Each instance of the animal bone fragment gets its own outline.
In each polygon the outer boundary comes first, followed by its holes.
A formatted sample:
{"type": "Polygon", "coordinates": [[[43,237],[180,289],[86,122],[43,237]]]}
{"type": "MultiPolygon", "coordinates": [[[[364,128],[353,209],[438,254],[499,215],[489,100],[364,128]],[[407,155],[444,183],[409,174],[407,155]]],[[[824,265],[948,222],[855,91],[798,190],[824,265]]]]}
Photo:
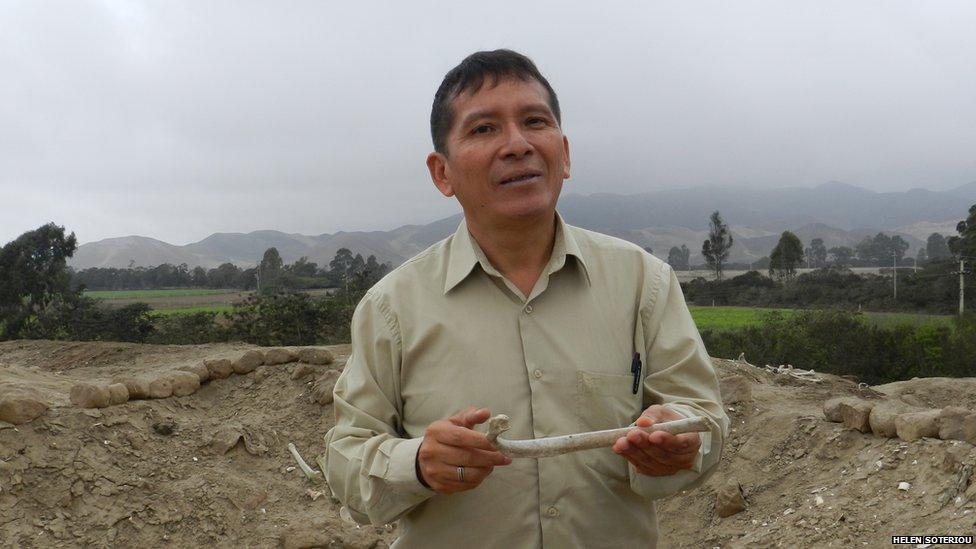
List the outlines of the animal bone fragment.
{"type": "Polygon", "coordinates": [[[299,453],[296,447],[293,443],[288,443],[287,447],[297,462],[299,467],[310,481],[316,480],[321,477],[322,472],[311,469],[299,453]]]}
{"type": "Polygon", "coordinates": [[[502,413],[491,418],[488,425],[487,439],[502,453],[510,457],[538,458],[555,456],[577,451],[612,446],[616,440],[627,435],[632,430],[640,430],[646,432],[664,431],[675,435],[685,433],[710,431],[708,420],[703,417],[687,418],[655,424],[646,428],[636,426],[527,440],[509,440],[498,438],[500,434],[510,429],[510,418],[502,413]]]}

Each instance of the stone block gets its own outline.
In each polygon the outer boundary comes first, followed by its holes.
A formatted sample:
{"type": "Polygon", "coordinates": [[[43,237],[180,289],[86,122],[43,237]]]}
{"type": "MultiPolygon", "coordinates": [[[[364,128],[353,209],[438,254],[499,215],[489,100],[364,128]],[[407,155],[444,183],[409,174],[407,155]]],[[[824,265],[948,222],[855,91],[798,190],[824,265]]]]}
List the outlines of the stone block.
{"type": "Polygon", "coordinates": [[[229,377],[234,371],[233,363],[228,359],[216,359],[214,360],[208,360],[204,362],[204,364],[210,374],[210,379],[223,379],[229,377]]]}
{"type": "Polygon", "coordinates": [[[172,396],[185,396],[195,393],[200,387],[200,380],[197,374],[192,372],[180,371],[175,371],[170,376],[172,391],[172,396]]]}
{"type": "Polygon", "coordinates": [[[40,416],[48,409],[48,405],[35,396],[15,391],[11,391],[0,396],[0,420],[14,425],[18,425],[26,423],[40,416]]]}
{"type": "Polygon", "coordinates": [[[127,387],[124,383],[114,383],[107,386],[107,388],[110,394],[110,405],[117,405],[125,403],[129,400],[129,395],[127,387]]]}
{"type": "Polygon", "coordinates": [[[255,350],[250,350],[245,353],[233,363],[233,369],[236,374],[246,374],[252,372],[259,366],[265,364],[265,355],[261,351],[255,350]]]}
{"type": "Polygon", "coordinates": [[[326,365],[334,363],[334,356],[331,351],[326,349],[311,347],[300,348],[298,352],[298,358],[300,362],[317,365],[326,365]]]}
{"type": "Polygon", "coordinates": [[[264,354],[264,363],[268,365],[273,365],[284,364],[297,361],[298,357],[297,353],[289,349],[281,348],[268,349],[264,354]]]}
{"type": "Polygon", "coordinates": [[[925,437],[938,437],[941,411],[938,409],[906,413],[898,415],[895,420],[896,431],[899,438],[905,441],[913,441],[925,437]]]}
{"type": "Polygon", "coordinates": [[[108,387],[105,385],[99,385],[87,383],[78,383],[70,389],[69,397],[72,404],[79,407],[86,408],[103,408],[110,405],[111,397],[108,387]]]}

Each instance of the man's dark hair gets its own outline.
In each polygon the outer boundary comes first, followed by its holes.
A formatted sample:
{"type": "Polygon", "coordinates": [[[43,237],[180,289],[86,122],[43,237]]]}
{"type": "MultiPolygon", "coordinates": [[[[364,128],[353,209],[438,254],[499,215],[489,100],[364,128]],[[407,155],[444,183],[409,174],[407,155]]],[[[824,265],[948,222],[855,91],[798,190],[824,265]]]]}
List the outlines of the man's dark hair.
{"type": "Polygon", "coordinates": [[[494,86],[502,78],[514,78],[524,81],[536,80],[547,90],[549,97],[549,106],[556,118],[557,123],[561,124],[561,117],[557,95],[545,77],[541,75],[533,61],[524,55],[508,49],[500,49],[492,51],[482,51],[471,54],[446,74],[434,97],[430,121],[432,137],[435,151],[447,155],[447,136],[454,122],[454,113],[450,103],[459,95],[468,90],[477,91],[484,85],[486,78],[490,80],[489,85],[494,86]]]}

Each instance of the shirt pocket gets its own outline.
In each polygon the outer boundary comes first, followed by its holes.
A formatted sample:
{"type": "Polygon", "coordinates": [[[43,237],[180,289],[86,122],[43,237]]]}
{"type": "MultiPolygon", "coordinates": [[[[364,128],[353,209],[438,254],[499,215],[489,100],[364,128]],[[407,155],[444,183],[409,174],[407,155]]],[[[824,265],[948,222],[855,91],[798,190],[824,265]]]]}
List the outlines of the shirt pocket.
{"type": "MultiPolygon", "coordinates": [[[[584,370],[577,370],[575,406],[579,431],[584,432],[619,428],[629,426],[641,413],[641,389],[638,387],[638,394],[633,394],[633,376],[628,374],[613,374],[601,373],[584,370]]],[[[626,459],[606,448],[583,451],[580,457],[586,466],[605,477],[627,482],[629,477],[626,459]]]]}

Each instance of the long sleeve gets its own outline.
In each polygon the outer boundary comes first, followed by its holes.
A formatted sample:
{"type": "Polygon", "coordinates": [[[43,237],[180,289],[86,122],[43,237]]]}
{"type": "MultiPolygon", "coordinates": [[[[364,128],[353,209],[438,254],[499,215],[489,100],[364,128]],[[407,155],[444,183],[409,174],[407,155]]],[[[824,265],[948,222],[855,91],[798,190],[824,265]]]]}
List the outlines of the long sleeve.
{"type": "Polygon", "coordinates": [[[702,447],[693,469],[681,471],[668,477],[653,477],[639,474],[630,466],[630,484],[634,491],[650,499],[656,499],[698,486],[714,472],[721,456],[722,447],[729,428],[729,420],[723,409],[716,373],[686,304],[675,273],[665,263],[652,279],[650,298],[646,306],[641,309],[637,340],[643,340],[648,371],[643,380],[643,407],[662,403],[685,417],[703,416],[708,419],[712,429],[710,433],[702,433],[702,447]]]}
{"type": "Polygon", "coordinates": [[[335,425],[326,435],[326,479],[334,494],[346,507],[357,522],[379,524],[392,522],[435,493],[418,482],[415,472],[415,457],[422,438],[403,438],[399,381],[401,346],[398,326],[387,304],[369,291],[354,312],[352,324],[352,352],[344,370],[337,382],[334,394],[335,425]]]}

